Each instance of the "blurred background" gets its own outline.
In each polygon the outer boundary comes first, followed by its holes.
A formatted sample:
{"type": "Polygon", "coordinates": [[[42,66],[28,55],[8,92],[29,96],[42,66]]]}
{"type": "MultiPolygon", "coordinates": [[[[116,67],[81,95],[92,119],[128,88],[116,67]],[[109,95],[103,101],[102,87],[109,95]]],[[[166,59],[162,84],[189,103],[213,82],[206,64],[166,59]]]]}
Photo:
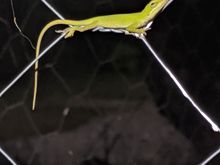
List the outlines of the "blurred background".
{"type": "MultiPolygon", "coordinates": [[[[120,165],[197,164],[201,162],[210,154],[219,148],[219,134],[212,131],[209,124],[204,120],[184,97],[166,73],[141,41],[133,37],[120,34],[93,32],[89,31],[82,33],[77,32],[73,38],[62,40],[40,60],[38,97],[36,112],[31,110],[34,70],[30,69],[0,100],[0,146],[19,164],[39,164],[120,165]]],[[[220,125],[220,80],[219,76],[220,68],[220,59],[219,55],[220,39],[219,25],[220,17],[220,1],[214,1],[210,4],[203,0],[175,0],[172,4],[157,17],[147,35],[148,40],[161,57],[182,82],[192,96],[215,122],[220,125]]],[[[34,59],[35,53],[26,39],[20,35],[13,22],[12,10],[9,0],[0,0],[0,91],[27,65],[34,59]]],[[[119,0],[48,0],[48,2],[67,19],[83,19],[99,15],[135,12],[142,10],[148,1],[144,0],[133,1],[119,0]]],[[[24,33],[36,44],[38,35],[45,24],[57,18],[40,0],[26,0],[14,1],[14,8],[18,24],[24,33]]],[[[43,40],[42,49],[49,45],[58,35],[53,31],[66,28],[64,26],[57,26],[48,31],[43,40]]],[[[220,156],[218,156],[209,164],[220,164],[220,156]]],[[[0,164],[7,164],[1,155],[0,164]]]]}

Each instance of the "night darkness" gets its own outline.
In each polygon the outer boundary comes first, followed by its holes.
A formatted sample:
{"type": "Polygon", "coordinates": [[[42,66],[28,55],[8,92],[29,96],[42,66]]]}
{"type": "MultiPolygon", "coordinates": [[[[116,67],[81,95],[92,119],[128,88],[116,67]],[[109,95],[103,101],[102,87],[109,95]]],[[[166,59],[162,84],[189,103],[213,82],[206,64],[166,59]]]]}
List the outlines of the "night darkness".
{"type": "MultiPolygon", "coordinates": [[[[213,132],[210,126],[184,97],[166,73],[141,41],[133,37],[120,34],[94,32],[89,31],[82,33],[76,32],[73,38],[62,40],[40,60],[39,76],[39,85],[36,111],[31,111],[34,71],[32,67],[0,100],[0,146],[19,164],[40,164],[113,165],[169,165],[198,164],[219,148],[219,133],[213,132]]],[[[202,108],[216,123],[220,126],[220,80],[219,76],[220,68],[220,31],[220,1],[214,1],[210,4],[204,0],[174,0],[174,2],[157,17],[147,35],[148,40],[161,57],[180,80],[189,93],[202,108]]],[[[35,52],[26,39],[20,35],[13,22],[10,0],[0,0],[0,91],[4,88],[20,71],[34,59],[35,52]]],[[[82,19],[100,15],[141,11],[148,1],[144,0],[135,1],[121,0],[47,0],[67,19],[82,19]]],[[[40,0],[14,0],[14,7],[18,25],[27,36],[36,44],[38,35],[45,24],[57,18],[40,0]]],[[[58,35],[53,31],[65,28],[65,26],[57,26],[48,31],[43,40],[42,49],[49,45],[58,35]]],[[[209,164],[220,164],[220,156],[218,155],[209,164]]],[[[7,164],[5,159],[0,154],[0,164],[7,164]]]]}

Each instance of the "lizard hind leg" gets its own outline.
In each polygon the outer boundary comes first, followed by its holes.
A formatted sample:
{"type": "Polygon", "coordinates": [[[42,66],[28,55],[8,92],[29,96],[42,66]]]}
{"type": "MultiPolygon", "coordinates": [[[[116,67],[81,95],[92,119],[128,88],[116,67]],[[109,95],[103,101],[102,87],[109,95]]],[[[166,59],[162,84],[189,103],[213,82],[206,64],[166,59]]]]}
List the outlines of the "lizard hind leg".
{"type": "Polygon", "coordinates": [[[63,30],[56,30],[57,33],[61,33],[65,34],[64,38],[67,39],[65,38],[73,37],[75,32],[79,27],[77,26],[73,26],[66,28],[63,30]]]}
{"type": "Polygon", "coordinates": [[[139,36],[143,36],[141,35],[145,36],[146,34],[146,30],[147,30],[149,29],[139,28],[138,29],[139,24],[135,23],[133,24],[132,24],[125,29],[127,32],[125,34],[129,35],[130,34],[135,34],[139,36]]]}
{"type": "Polygon", "coordinates": [[[55,31],[59,33],[64,33],[65,35],[65,39],[70,37],[74,37],[73,36],[76,30],[77,31],[82,32],[93,29],[96,27],[97,27],[97,21],[95,21],[91,23],[86,25],[69,25],[71,26],[63,30],[55,31]]]}

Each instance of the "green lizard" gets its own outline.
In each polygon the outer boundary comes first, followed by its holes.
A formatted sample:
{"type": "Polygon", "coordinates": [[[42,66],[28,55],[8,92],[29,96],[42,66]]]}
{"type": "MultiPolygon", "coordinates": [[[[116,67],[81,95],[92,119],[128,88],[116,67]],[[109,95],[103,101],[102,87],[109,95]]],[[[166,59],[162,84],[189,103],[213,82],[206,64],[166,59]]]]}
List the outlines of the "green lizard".
{"type": "MultiPolygon", "coordinates": [[[[112,31],[126,33],[124,34],[130,35],[141,36],[146,35],[146,31],[149,30],[155,16],[169,5],[173,0],[151,0],[145,7],[142,11],[134,13],[122,14],[117,14],[101,16],[93,17],[88,19],[80,20],[64,20],[60,19],[49,22],[42,30],[39,35],[36,48],[36,58],[38,57],[40,49],[41,42],[44,35],[47,30],[53,26],[58,25],[69,25],[69,27],[63,30],[57,32],[65,34],[65,38],[68,38],[73,36],[75,31],[83,32],[89,30],[108,31],[108,30],[112,31]]],[[[35,108],[37,91],[38,77],[38,60],[35,64],[35,68],[34,89],[32,109],[33,111],[35,108]]]]}

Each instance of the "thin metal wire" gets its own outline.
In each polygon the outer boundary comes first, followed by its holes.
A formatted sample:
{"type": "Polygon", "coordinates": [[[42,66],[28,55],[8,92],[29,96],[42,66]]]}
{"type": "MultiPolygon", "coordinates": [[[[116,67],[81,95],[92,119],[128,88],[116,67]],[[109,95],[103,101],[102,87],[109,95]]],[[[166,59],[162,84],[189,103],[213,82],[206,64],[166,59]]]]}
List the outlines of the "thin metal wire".
{"type": "Polygon", "coordinates": [[[42,57],[44,56],[46,52],[47,52],[61,40],[65,35],[66,34],[63,34],[61,35],[56,39],[48,46],[42,51],[38,57],[39,58],[36,58],[23,69],[9,84],[0,92],[0,98],[16,83],[30,68],[34,65],[36,61],[37,61],[42,57]]]}
{"type": "Polygon", "coordinates": [[[206,165],[208,163],[217,156],[220,152],[220,146],[216,151],[207,157],[204,161],[199,164],[200,165],[206,165]]]}
{"type": "Polygon", "coordinates": [[[220,132],[220,130],[217,124],[205,113],[193,99],[185,89],[178,79],[177,78],[171,71],[167,66],[160,58],[156,52],[149,43],[144,36],[140,36],[142,37],[139,37],[148,48],[153,55],[163,68],[168,74],[180,90],[182,92],[183,96],[187,98],[193,106],[199,113],[211,126],[214,132],[220,132]]]}
{"type": "Polygon", "coordinates": [[[0,153],[13,165],[17,165],[17,163],[4,151],[0,146],[0,153]]]}
{"type": "Polygon", "coordinates": [[[61,19],[65,19],[58,11],[45,0],[41,0],[51,11],[61,19]]]}

